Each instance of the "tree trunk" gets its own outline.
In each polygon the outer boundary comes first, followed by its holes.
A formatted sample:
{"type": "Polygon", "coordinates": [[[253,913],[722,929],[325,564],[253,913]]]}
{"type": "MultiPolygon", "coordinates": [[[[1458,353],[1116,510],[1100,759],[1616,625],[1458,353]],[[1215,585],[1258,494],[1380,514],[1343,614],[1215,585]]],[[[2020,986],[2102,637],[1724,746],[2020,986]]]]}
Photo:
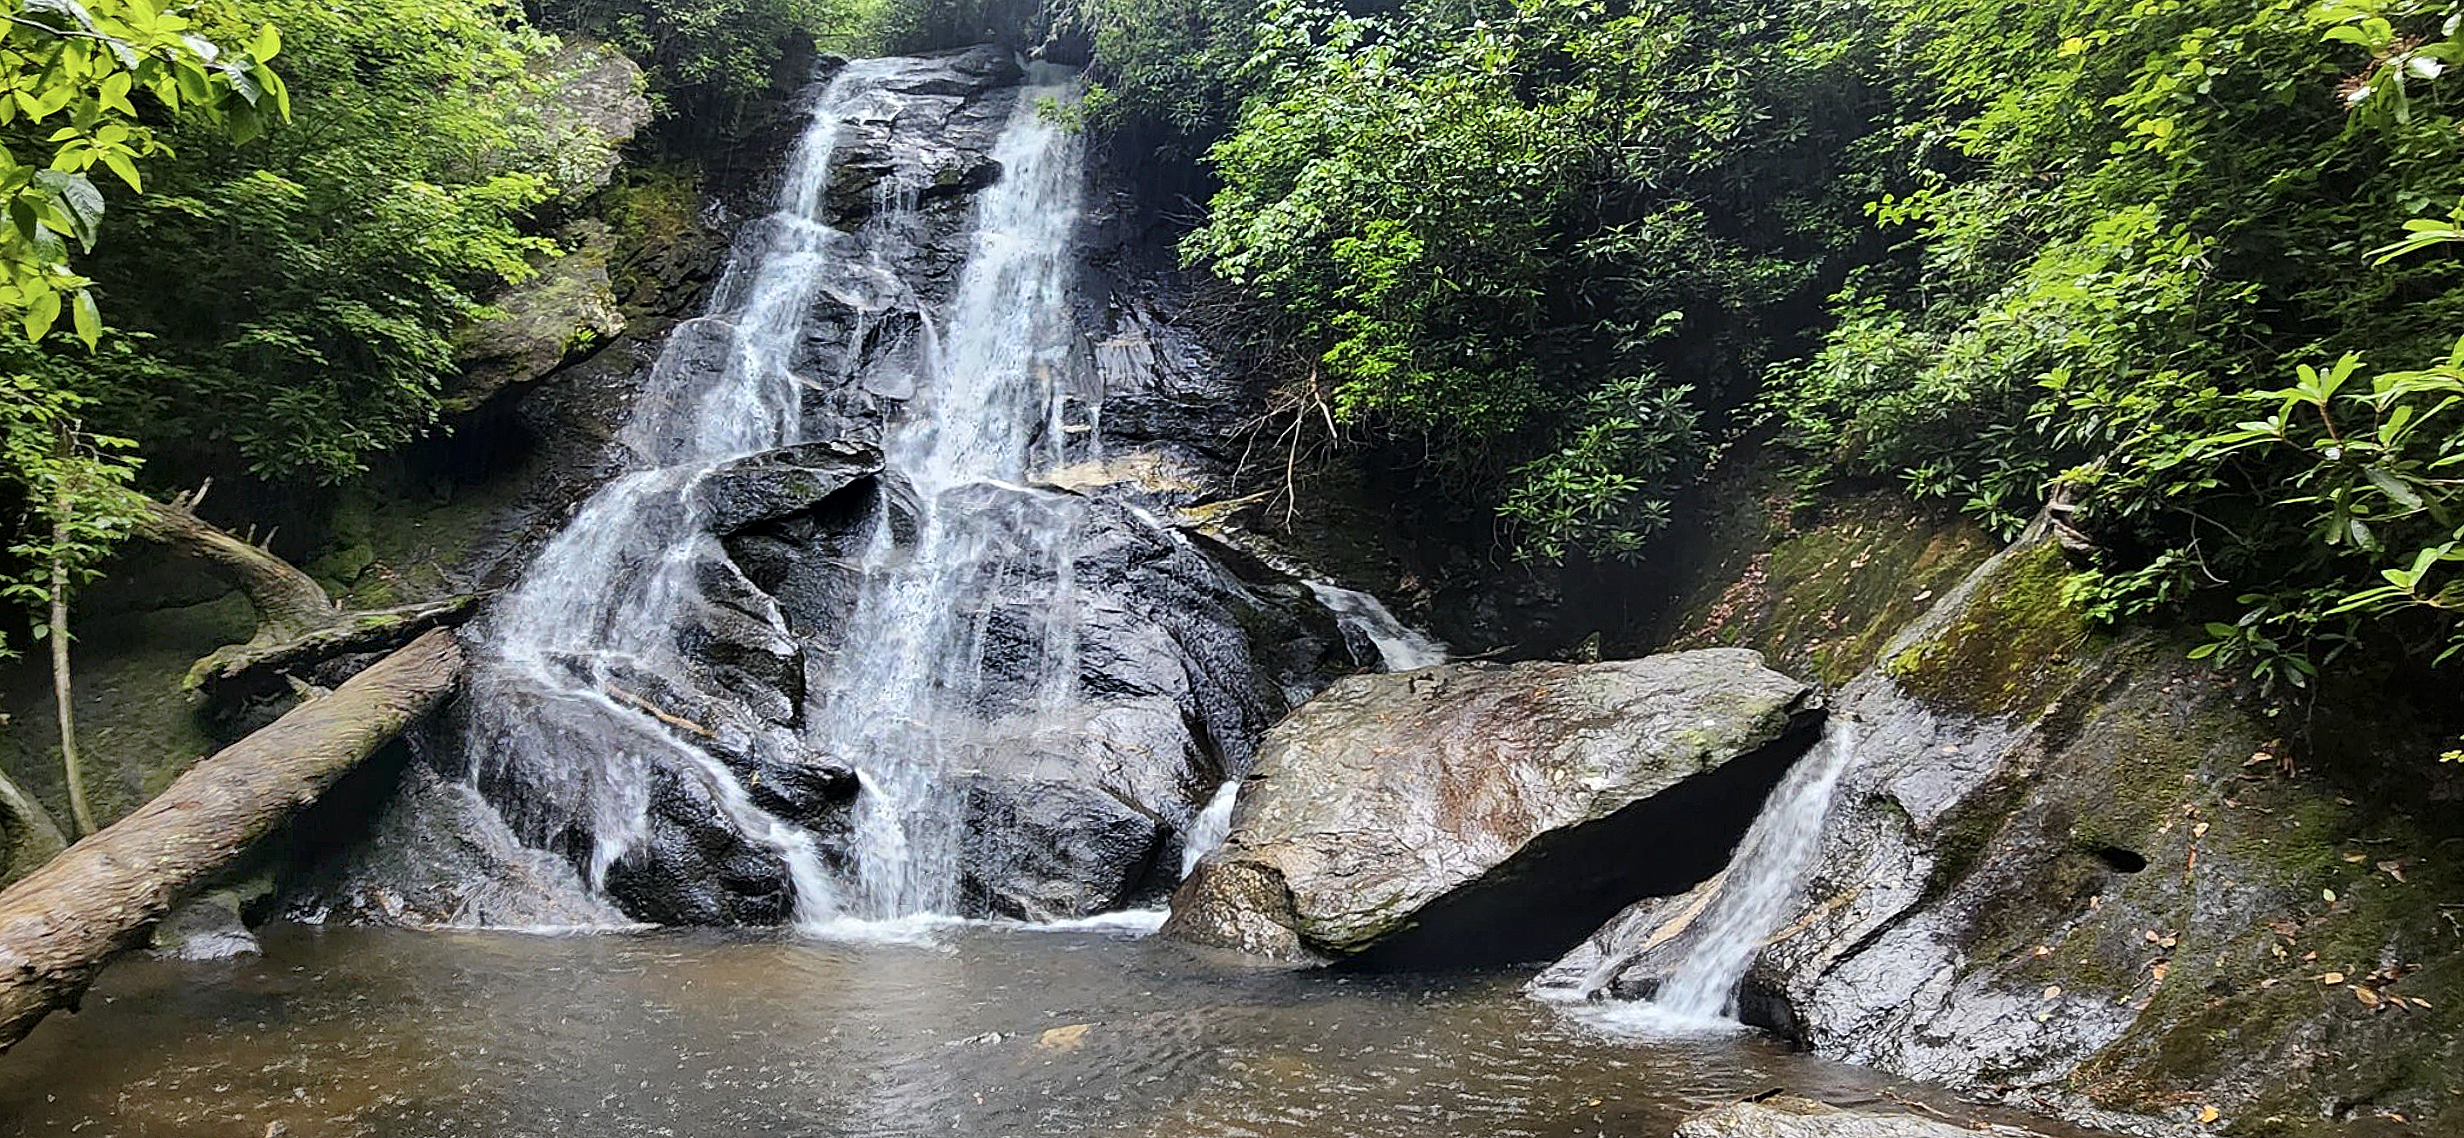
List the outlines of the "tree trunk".
{"type": "Polygon", "coordinates": [[[461,674],[462,658],[450,631],[430,631],[338,687],[195,766],[139,811],[80,842],[0,895],[0,1051],[16,1043],[55,1007],[74,1007],[106,963],[118,953],[142,943],[151,927],[356,765],[445,698],[461,674]]]}
{"type": "Polygon", "coordinates": [[[325,590],[304,572],[269,552],[207,523],[184,508],[146,500],[135,528],[137,535],[203,560],[248,597],[259,618],[254,643],[273,644],[293,640],[338,622],[341,614],[325,590]]]}
{"type": "MultiPolygon", "coordinates": [[[[83,767],[76,736],[72,691],[68,615],[69,576],[65,554],[70,540],[69,497],[64,474],[55,489],[53,546],[51,560],[49,634],[56,714],[66,788],[75,825],[80,836],[93,834],[97,828],[86,795],[83,767]]],[[[59,438],[64,460],[67,456],[69,438],[64,427],[59,438]]]]}

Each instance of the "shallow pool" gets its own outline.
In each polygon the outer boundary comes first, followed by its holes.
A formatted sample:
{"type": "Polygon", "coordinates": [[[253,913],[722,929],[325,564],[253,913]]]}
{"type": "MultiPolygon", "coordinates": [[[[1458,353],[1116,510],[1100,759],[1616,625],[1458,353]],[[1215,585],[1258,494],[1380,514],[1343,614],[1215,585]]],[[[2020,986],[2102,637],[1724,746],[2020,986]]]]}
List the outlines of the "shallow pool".
{"type": "Polygon", "coordinates": [[[1244,970],[1120,929],[937,928],[897,943],[698,931],[564,936],[297,927],[270,930],[263,955],[201,965],[135,957],[111,968],[78,1015],[56,1015],[0,1064],[0,1128],[11,1134],[304,1136],[971,1135],[975,1136],[1664,1137],[1683,1113],[1777,1086],[1833,1099],[1895,1099],[1914,1093],[1857,1070],[1816,1062],[1756,1036],[1652,1041],[1613,1037],[1519,993],[1520,976],[1378,976],[1244,970]]]}

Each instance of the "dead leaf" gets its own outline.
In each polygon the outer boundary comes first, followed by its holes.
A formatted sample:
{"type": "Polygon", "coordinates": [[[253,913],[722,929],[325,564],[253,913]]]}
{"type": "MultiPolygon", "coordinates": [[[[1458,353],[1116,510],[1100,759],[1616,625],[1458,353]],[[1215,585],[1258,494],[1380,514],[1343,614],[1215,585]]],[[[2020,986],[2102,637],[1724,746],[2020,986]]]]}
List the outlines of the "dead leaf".
{"type": "Polygon", "coordinates": [[[2221,1116],[2219,1109],[2212,1105],[2203,1105],[2197,1116],[2197,1122],[2202,1125],[2211,1125],[2218,1121],[2221,1116]]]}
{"type": "Polygon", "coordinates": [[[2388,860],[2376,863],[2376,868],[2385,873],[2399,883],[2406,883],[2406,879],[2402,871],[2403,862],[2396,860],[2388,860]]]}
{"type": "Polygon", "coordinates": [[[2352,985],[2351,989],[2354,993],[2357,1000],[2367,1007],[2375,1009],[2380,1005],[2381,999],[2377,993],[2367,988],[2352,985]]]}
{"type": "Polygon", "coordinates": [[[2046,987],[2042,994],[2042,999],[2049,1001],[2057,999],[2062,995],[2063,990],[2059,985],[2046,987]]]}
{"type": "Polygon", "coordinates": [[[1072,1051],[1080,1048],[1092,1024],[1080,1023],[1049,1029],[1040,1035],[1037,1042],[1039,1048],[1058,1051],[1072,1051]]]}
{"type": "Polygon", "coordinates": [[[2169,961],[2159,960],[2150,966],[2150,974],[2153,980],[2160,983],[2164,980],[2169,972],[2169,961]]]}
{"type": "Polygon", "coordinates": [[[2320,983],[2330,986],[2345,983],[2345,974],[2340,971],[2331,971],[2319,976],[2320,983]]]}

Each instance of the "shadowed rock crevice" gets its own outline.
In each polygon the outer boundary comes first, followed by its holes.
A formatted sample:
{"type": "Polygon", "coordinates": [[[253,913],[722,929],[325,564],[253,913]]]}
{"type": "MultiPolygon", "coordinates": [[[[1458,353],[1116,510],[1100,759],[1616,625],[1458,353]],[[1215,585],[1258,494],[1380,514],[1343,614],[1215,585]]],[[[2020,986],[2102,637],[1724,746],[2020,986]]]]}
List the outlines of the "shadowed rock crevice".
{"type": "Polygon", "coordinates": [[[1588,922],[1651,892],[1679,892],[1717,869],[1790,762],[1812,743],[1822,716],[1812,688],[1766,669],[1756,653],[1722,649],[1599,664],[1456,665],[1343,680],[1270,731],[1233,816],[1231,834],[1177,892],[1166,933],[1184,940],[1289,960],[1357,959],[1365,965],[1432,967],[1540,959],[1580,938],[1588,922]]]}
{"type": "Polygon", "coordinates": [[[1682,894],[1719,872],[1776,785],[1820,735],[1821,714],[1798,715],[1780,738],[1589,824],[1537,837],[1507,862],[1415,912],[1404,929],[1351,961],[1358,966],[1381,969],[1458,968],[1549,960],[1565,952],[1634,899],[1682,894]]]}

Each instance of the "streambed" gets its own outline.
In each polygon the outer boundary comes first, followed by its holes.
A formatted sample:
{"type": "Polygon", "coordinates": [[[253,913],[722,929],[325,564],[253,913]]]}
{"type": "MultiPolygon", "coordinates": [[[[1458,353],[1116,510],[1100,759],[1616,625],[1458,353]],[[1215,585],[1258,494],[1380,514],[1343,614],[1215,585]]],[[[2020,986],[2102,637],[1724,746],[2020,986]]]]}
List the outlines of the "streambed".
{"type": "Polygon", "coordinates": [[[54,1016],[0,1065],[0,1134],[107,1136],[659,1136],[811,1135],[1332,1136],[1367,1138],[1665,1136],[1684,1113],[1777,1086],[1840,1102],[1918,1095],[1870,1073],[1809,1059],[1757,1035],[1660,1042],[1611,1037],[1519,992],[1520,975],[1392,976],[1234,970],[1124,928],[936,927],[904,943],[704,931],[562,936],[289,926],[266,930],[264,955],[208,964],[133,957],[111,968],[79,1014],[54,1016]]]}

